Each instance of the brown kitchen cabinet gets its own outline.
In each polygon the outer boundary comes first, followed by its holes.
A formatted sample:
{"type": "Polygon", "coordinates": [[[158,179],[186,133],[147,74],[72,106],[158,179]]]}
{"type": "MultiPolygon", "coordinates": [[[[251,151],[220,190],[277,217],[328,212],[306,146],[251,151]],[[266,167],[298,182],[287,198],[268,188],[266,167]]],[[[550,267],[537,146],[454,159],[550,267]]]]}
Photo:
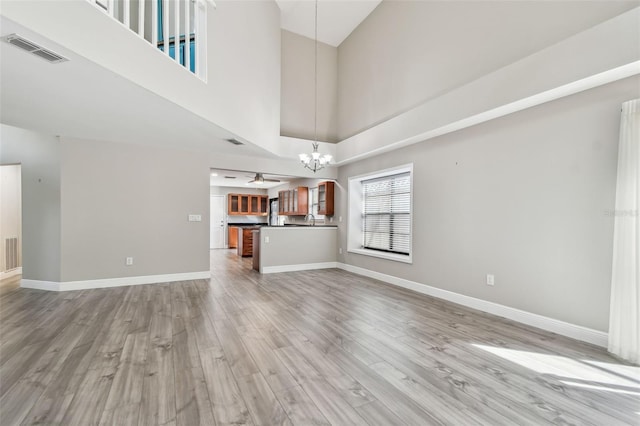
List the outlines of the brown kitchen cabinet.
{"type": "Polygon", "coordinates": [[[308,187],[299,187],[283,191],[279,191],[279,215],[304,215],[308,214],[308,187]]]}
{"type": "Polygon", "coordinates": [[[228,229],[228,246],[230,249],[233,248],[237,248],[238,234],[238,227],[233,226],[229,226],[228,229]]]}
{"type": "Polygon", "coordinates": [[[266,216],[268,212],[268,195],[237,194],[230,194],[228,196],[228,215],[249,215],[266,216]]]}
{"type": "Polygon", "coordinates": [[[258,195],[250,195],[250,214],[255,215],[266,216],[268,212],[268,196],[258,195]]]}
{"type": "Polygon", "coordinates": [[[330,216],[334,215],[334,193],[335,183],[331,181],[327,181],[318,183],[318,215],[326,215],[330,216]]]}
{"type": "Polygon", "coordinates": [[[244,257],[253,255],[253,236],[252,231],[257,228],[249,227],[239,228],[238,237],[237,254],[244,257]]]}

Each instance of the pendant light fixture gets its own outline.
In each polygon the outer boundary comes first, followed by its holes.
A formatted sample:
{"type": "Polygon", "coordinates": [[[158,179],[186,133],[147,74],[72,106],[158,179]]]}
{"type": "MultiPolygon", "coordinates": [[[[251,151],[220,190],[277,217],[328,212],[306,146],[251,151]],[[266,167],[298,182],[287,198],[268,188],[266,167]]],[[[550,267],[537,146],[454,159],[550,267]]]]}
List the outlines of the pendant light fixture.
{"type": "Polygon", "coordinates": [[[318,151],[319,144],[317,138],[317,119],[318,71],[318,0],[315,0],[315,36],[314,40],[315,44],[314,59],[314,140],[312,144],[313,150],[312,154],[299,154],[299,158],[304,167],[314,172],[322,169],[330,163],[332,156],[328,154],[321,155],[318,151]]]}

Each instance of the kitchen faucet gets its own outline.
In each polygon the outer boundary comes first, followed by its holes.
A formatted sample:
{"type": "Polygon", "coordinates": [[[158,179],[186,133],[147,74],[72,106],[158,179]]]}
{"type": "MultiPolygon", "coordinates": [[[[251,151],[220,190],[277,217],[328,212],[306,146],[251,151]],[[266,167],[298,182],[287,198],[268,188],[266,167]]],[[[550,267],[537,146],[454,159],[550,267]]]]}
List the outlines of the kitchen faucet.
{"type": "Polygon", "coordinates": [[[306,220],[310,217],[312,221],[312,226],[315,226],[315,218],[313,214],[307,214],[304,219],[304,221],[308,221],[306,220]]]}

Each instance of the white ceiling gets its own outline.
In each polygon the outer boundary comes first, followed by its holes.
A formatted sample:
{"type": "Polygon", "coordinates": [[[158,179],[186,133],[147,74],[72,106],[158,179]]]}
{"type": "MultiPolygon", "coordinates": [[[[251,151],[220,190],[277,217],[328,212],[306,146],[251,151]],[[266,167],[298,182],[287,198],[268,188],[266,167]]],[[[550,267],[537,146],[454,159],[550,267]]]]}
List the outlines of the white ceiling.
{"type": "Polygon", "coordinates": [[[210,186],[233,187],[246,187],[251,188],[266,189],[282,185],[296,178],[290,176],[267,174],[263,174],[264,179],[276,179],[281,181],[279,182],[265,182],[261,184],[249,183],[254,177],[256,172],[230,170],[216,169],[211,169],[210,186]]]}
{"type": "Polygon", "coordinates": [[[91,140],[115,141],[162,146],[179,146],[183,148],[216,153],[265,157],[274,157],[263,149],[248,143],[241,146],[233,145],[224,140],[235,136],[231,133],[181,107],[82,57],[48,40],[5,18],[0,16],[1,35],[16,33],[70,59],[70,61],[57,64],[52,64],[5,42],[0,42],[0,107],[2,123],[52,134],[91,140]]]}
{"type": "MultiPolygon", "coordinates": [[[[368,15],[377,7],[381,0],[318,0],[318,40],[335,47],[339,46],[368,15]]],[[[315,0],[276,0],[281,12],[281,27],[286,30],[313,39],[315,30],[315,0]]]]}

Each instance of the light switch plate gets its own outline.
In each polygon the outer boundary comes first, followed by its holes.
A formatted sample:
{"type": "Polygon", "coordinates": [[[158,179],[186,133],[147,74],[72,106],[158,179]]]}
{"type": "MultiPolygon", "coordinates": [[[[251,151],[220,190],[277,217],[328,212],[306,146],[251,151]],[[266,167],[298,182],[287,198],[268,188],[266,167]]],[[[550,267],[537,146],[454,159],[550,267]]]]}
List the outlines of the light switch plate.
{"type": "Polygon", "coordinates": [[[487,274],[486,277],[486,284],[490,286],[493,286],[495,281],[495,278],[493,274],[487,274]]]}
{"type": "Polygon", "coordinates": [[[188,217],[189,222],[201,222],[202,220],[202,216],[198,214],[189,214],[188,217]]]}

